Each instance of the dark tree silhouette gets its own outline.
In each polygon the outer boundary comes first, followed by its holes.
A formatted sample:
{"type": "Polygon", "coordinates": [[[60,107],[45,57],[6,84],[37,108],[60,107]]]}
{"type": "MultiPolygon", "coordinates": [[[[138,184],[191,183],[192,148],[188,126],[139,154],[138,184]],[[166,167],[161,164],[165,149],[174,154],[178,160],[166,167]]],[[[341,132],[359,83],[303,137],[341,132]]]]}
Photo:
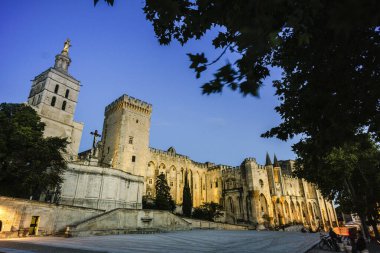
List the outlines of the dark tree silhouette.
{"type": "Polygon", "coordinates": [[[4,103],[0,105],[0,195],[13,197],[28,198],[31,196],[36,199],[43,193],[50,189],[59,189],[62,182],[62,175],[67,166],[62,154],[65,150],[67,143],[66,139],[54,138],[43,138],[44,125],[35,111],[29,106],[22,104],[8,104],[4,103]]]}
{"type": "Polygon", "coordinates": [[[188,179],[188,173],[186,170],[185,177],[183,192],[183,202],[182,209],[183,213],[186,217],[190,217],[191,216],[192,208],[192,198],[190,189],[188,179]]]}
{"type": "Polygon", "coordinates": [[[202,205],[198,207],[194,208],[193,214],[193,218],[202,219],[204,220],[215,221],[215,218],[222,216],[222,211],[221,213],[222,207],[222,206],[216,203],[212,202],[208,203],[205,203],[202,205]]]}
{"type": "Polygon", "coordinates": [[[174,211],[175,207],[175,203],[172,199],[170,192],[170,188],[168,185],[166,178],[164,174],[161,174],[157,176],[155,188],[156,190],[156,194],[155,205],[157,209],[161,210],[165,210],[174,211]]]}

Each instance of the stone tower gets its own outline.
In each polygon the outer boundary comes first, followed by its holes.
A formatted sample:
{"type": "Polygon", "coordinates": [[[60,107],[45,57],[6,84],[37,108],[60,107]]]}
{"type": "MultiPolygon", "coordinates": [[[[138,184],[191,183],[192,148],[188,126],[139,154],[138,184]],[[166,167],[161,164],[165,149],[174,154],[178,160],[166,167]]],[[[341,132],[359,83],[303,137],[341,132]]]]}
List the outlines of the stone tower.
{"type": "Polygon", "coordinates": [[[55,57],[55,65],[34,78],[27,103],[35,109],[41,118],[42,121],[46,124],[44,132],[44,137],[55,137],[66,138],[69,142],[67,149],[67,154],[65,157],[69,160],[75,160],[78,153],[83,127],[83,123],[74,122],[74,117],[75,109],[77,104],[80,87],[80,82],[69,74],[68,70],[71,60],[68,53],[70,45],[70,40],[66,40],[62,52],[55,57]]]}
{"type": "Polygon", "coordinates": [[[152,105],[124,94],[105,108],[105,115],[102,138],[102,148],[100,160],[101,165],[108,165],[112,167],[135,175],[146,176],[146,172],[149,153],[149,145],[150,123],[152,109],[152,105]]]}

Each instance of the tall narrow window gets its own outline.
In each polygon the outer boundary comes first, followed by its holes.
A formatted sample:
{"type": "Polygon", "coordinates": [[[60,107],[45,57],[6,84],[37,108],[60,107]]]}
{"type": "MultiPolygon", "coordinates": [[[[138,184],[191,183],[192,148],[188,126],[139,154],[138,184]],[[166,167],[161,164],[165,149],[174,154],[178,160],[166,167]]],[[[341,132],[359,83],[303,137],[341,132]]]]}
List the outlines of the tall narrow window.
{"type": "Polygon", "coordinates": [[[54,107],[56,102],[56,98],[54,95],[51,101],[51,106],[53,106],[54,107]]]}
{"type": "Polygon", "coordinates": [[[54,92],[55,93],[57,94],[59,90],[59,86],[58,83],[55,87],[54,92]]]}
{"type": "Polygon", "coordinates": [[[132,162],[135,162],[136,160],[136,156],[132,156],[132,162]]]}
{"type": "Polygon", "coordinates": [[[133,137],[131,136],[129,136],[129,144],[133,144],[133,137]]]}
{"type": "Polygon", "coordinates": [[[62,108],[62,110],[65,110],[66,106],[66,101],[63,101],[62,108]]]}
{"type": "Polygon", "coordinates": [[[65,93],[65,98],[68,98],[69,94],[69,89],[67,89],[65,93]]]}

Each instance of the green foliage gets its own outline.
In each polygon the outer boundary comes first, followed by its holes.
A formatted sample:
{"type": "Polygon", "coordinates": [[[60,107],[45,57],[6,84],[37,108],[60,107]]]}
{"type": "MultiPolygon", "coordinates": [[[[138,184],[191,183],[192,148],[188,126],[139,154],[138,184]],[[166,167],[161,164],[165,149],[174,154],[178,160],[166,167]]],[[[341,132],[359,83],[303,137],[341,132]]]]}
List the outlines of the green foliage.
{"type": "Polygon", "coordinates": [[[155,188],[156,190],[156,194],[155,205],[156,209],[163,210],[168,210],[173,212],[175,209],[175,203],[172,199],[170,192],[170,188],[168,185],[166,178],[164,174],[161,174],[157,176],[155,188]]]}
{"type": "MultiPolygon", "coordinates": [[[[352,70],[361,65],[357,64],[359,60],[350,56],[371,56],[364,50],[377,45],[375,27],[379,25],[380,15],[376,11],[380,6],[378,2],[368,0],[360,3],[354,0],[349,0],[338,3],[331,1],[292,1],[288,0],[272,1],[239,1],[217,0],[200,1],[178,0],[147,0],[144,9],[147,19],[152,22],[157,38],[161,44],[166,45],[175,39],[183,45],[192,39],[200,39],[210,30],[217,27],[219,32],[214,38],[212,42],[215,49],[222,49],[221,56],[229,49],[238,57],[233,64],[227,63],[217,71],[214,78],[202,86],[204,93],[208,94],[221,91],[224,86],[228,86],[233,90],[238,89],[243,94],[257,96],[263,80],[268,76],[270,67],[281,67],[286,75],[297,76],[308,68],[310,77],[317,73],[321,73],[318,67],[323,65],[330,66],[329,72],[334,74],[327,77],[334,79],[338,76],[336,70],[342,70],[348,67],[352,70]],[[335,58],[330,56],[342,53],[343,48],[357,49],[352,51],[346,50],[344,58],[335,58]],[[316,68],[310,70],[311,65],[316,68]],[[340,65],[340,69],[335,68],[340,65]]],[[[190,67],[195,70],[197,77],[210,65],[216,61],[210,63],[204,53],[188,54],[192,63],[190,67]]],[[[369,67],[376,70],[375,66],[362,65],[364,69],[369,67]]],[[[329,83],[334,82],[330,78],[329,83]]]]}
{"type": "Polygon", "coordinates": [[[185,179],[183,191],[183,202],[182,209],[184,216],[189,217],[191,216],[192,208],[192,198],[189,185],[188,178],[188,172],[186,171],[185,175],[185,179]]]}
{"type": "Polygon", "coordinates": [[[142,208],[145,209],[156,209],[156,207],[155,200],[147,197],[148,196],[143,196],[142,199],[142,208]]]}
{"type": "Polygon", "coordinates": [[[28,198],[31,196],[38,198],[40,194],[50,189],[59,189],[59,186],[62,182],[62,174],[66,168],[66,163],[62,156],[67,144],[66,139],[54,138],[43,138],[44,123],[40,122],[40,118],[32,108],[23,104],[8,104],[4,103],[0,105],[0,195],[15,197],[28,198]]]}
{"type": "Polygon", "coordinates": [[[222,207],[222,206],[216,203],[212,202],[210,203],[205,203],[202,205],[198,207],[194,208],[194,210],[192,216],[193,218],[206,220],[210,221],[214,221],[214,219],[223,215],[223,213],[221,213],[222,207]]]}

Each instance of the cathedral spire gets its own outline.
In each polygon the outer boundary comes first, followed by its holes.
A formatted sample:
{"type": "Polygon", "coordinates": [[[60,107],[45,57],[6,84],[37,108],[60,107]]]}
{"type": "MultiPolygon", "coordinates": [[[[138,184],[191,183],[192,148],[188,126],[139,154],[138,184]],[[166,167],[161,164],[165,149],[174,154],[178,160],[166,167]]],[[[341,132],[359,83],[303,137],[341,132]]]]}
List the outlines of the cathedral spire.
{"type": "Polygon", "coordinates": [[[274,167],[280,167],[279,163],[275,154],[274,155],[274,165],[273,163],[274,167]]]}
{"type": "Polygon", "coordinates": [[[71,60],[69,57],[68,52],[69,54],[69,49],[71,46],[70,39],[68,39],[64,42],[64,46],[60,54],[56,55],[55,63],[54,68],[55,69],[60,71],[66,73],[68,72],[68,68],[71,62],[71,60]]]}
{"type": "Polygon", "coordinates": [[[266,161],[265,166],[272,165],[272,163],[269,155],[267,151],[266,156],[266,161]]]}

